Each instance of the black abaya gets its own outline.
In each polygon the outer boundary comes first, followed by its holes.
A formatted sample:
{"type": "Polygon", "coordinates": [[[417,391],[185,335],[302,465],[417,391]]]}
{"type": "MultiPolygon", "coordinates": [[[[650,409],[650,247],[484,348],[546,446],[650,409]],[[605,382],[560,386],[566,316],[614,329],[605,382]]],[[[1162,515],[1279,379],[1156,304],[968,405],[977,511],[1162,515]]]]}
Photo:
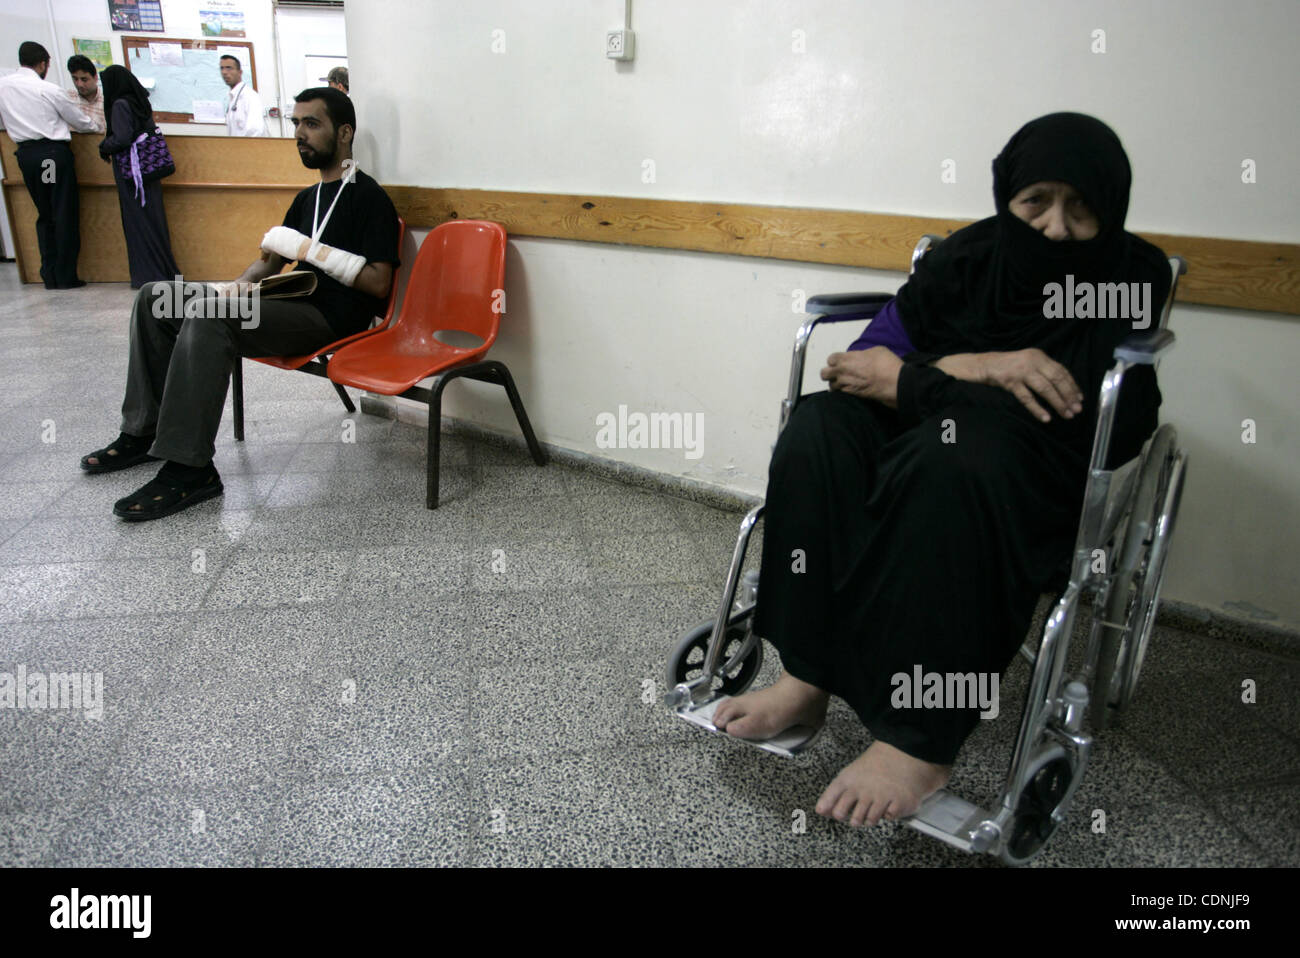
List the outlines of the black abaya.
{"type": "Polygon", "coordinates": [[[181,274],[172,252],[163,198],[162,182],[158,180],[143,183],[143,203],[132,178],[123,176],[116,160],[116,155],[128,150],[135,139],[144,129],[129,100],[123,96],[115,100],[111,108],[110,133],[101,144],[100,152],[113,160],[114,179],[117,187],[123,230],[126,242],[132,289],[137,289],[150,282],[174,280],[181,274]]]}
{"type": "MultiPolygon", "coordinates": [[[[788,673],[846,700],[877,739],[925,761],[950,765],[979,718],[979,708],[895,708],[893,677],[898,674],[1001,674],[1024,639],[1038,596],[1052,582],[1074,543],[1093,432],[1099,386],[1117,343],[1133,330],[1130,320],[1043,320],[1041,284],[1061,265],[1085,278],[1151,282],[1156,305],[1169,287],[1159,251],[1121,229],[1128,196],[1127,158],[1119,165],[1099,121],[1061,113],[1026,126],[994,165],[999,216],[958,231],[927,257],[897,299],[904,325],[917,350],[899,372],[896,409],[842,392],[820,393],[801,400],[777,443],[770,469],[756,629],[777,648],[788,673]],[[927,363],[939,355],[1039,347],[1068,368],[1084,393],[1084,415],[1040,423],[1006,389],[956,380],[927,363]],[[1101,220],[1100,242],[1049,241],[1015,219],[1006,204],[1019,187],[1050,178],[1073,183],[1101,220]],[[1104,188],[1098,177],[1121,182],[1122,190],[1104,188]]],[[[1150,366],[1131,372],[1122,392],[1112,460],[1132,457],[1155,426],[1160,396],[1150,366]]]]}

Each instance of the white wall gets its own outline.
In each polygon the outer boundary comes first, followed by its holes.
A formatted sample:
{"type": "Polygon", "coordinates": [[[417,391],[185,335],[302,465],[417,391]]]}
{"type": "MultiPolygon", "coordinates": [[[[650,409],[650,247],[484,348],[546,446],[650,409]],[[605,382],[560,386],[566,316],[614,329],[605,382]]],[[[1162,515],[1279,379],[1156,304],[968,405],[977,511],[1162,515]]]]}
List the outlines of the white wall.
{"type": "MultiPolygon", "coordinates": [[[[1294,38],[1300,31],[1300,6],[1289,0],[1092,0],[1083,3],[988,0],[657,1],[635,5],[636,61],[618,65],[602,57],[604,31],[621,23],[623,4],[615,0],[539,4],[520,0],[390,0],[348,7],[347,24],[360,159],[383,183],[715,200],[976,218],[992,213],[989,164],[1014,129],[1033,116],[1063,108],[1095,113],[1119,131],[1136,169],[1128,227],[1134,230],[1295,242],[1300,239],[1294,38]],[[1242,185],[1239,172],[1246,157],[1258,162],[1258,183],[1242,185]],[[940,182],[940,163],[956,160],[957,183],[940,182]],[[1105,30],[1106,53],[1090,52],[1096,29],[1105,30]],[[641,178],[645,159],[655,160],[656,182],[641,178]],[[793,52],[801,30],[806,52],[793,52]]],[[[518,238],[509,244],[507,317],[496,354],[515,370],[539,433],[552,443],[761,494],[794,327],[792,290],[896,289],[904,275],[763,260],[518,238]],[[695,462],[672,450],[599,450],[595,417],[622,404],[633,410],[705,413],[705,455],[695,462]]],[[[1294,426],[1300,319],[1265,314],[1180,306],[1173,320],[1180,344],[1161,369],[1166,418],[1177,423],[1192,460],[1165,596],[1213,608],[1244,601],[1300,626],[1299,441],[1294,426]],[[1259,422],[1259,442],[1242,445],[1241,420],[1259,422]]],[[[515,429],[504,399],[486,386],[463,382],[449,392],[445,411],[509,433],[515,429]]],[[[813,345],[817,360],[852,337],[845,331],[813,345]]]]}
{"type": "MultiPolygon", "coordinates": [[[[1291,242],[1300,240],[1299,135],[1294,119],[1300,6],[1292,0],[1086,0],[750,0],[725,3],[669,0],[635,4],[636,61],[617,65],[601,56],[604,31],[622,23],[620,0],[476,0],[371,0],[346,10],[352,87],[360,118],[358,158],[385,183],[716,200],[976,218],[991,213],[989,161],[1024,120],[1060,108],[1096,113],[1120,132],[1135,168],[1130,229],[1291,242]],[[1242,185],[1238,171],[1246,157],[1258,162],[1258,183],[1242,185]],[[957,183],[940,182],[940,163],[956,161],[957,183]],[[1106,53],[1090,52],[1097,29],[1106,31],[1106,53]],[[642,180],[647,158],[655,163],[655,182],[642,180]]],[[[497,354],[515,369],[539,433],[550,442],[760,494],[793,332],[792,290],[896,289],[903,275],[720,256],[527,239],[512,241],[508,266],[509,310],[497,354]],[[595,417],[624,404],[632,410],[703,412],[706,425],[703,459],[687,461],[680,450],[597,450],[595,417]]],[[[1300,362],[1297,318],[1182,306],[1173,317],[1180,345],[1160,370],[1167,411],[1192,455],[1189,478],[1165,595],[1209,607],[1244,601],[1300,626],[1299,472],[1294,371],[1300,362]],[[1258,443],[1241,443],[1241,421],[1258,422],[1258,443]]],[[[0,0],[0,33],[10,45],[33,38],[55,52],[54,80],[64,85],[72,35],[111,39],[120,57],[120,35],[109,30],[104,0],[53,0],[55,36],[44,3],[0,0]]],[[[511,432],[509,408],[488,388],[462,382],[448,395],[447,412],[511,432]]],[[[270,2],[244,3],[265,100],[272,100],[275,71],[270,2]]],[[[163,0],[167,36],[198,36],[197,0],[163,0]]],[[[818,358],[850,337],[844,332],[813,344],[818,358]]],[[[221,126],[167,125],[167,132],[221,132],[221,126]]]]}
{"type": "MultiPolygon", "coordinates": [[[[73,52],[72,38],[110,40],[115,64],[124,65],[121,40],[123,36],[164,37],[179,39],[202,39],[198,14],[204,0],[162,0],[164,31],[151,33],[141,31],[119,32],[111,30],[106,0],[0,0],[0,33],[5,39],[0,52],[0,64],[16,65],[17,45],[24,40],[40,41],[51,53],[51,68],[47,79],[64,88],[73,87],[64,65],[73,52]],[[49,13],[50,8],[53,12],[53,29],[49,13]]],[[[277,70],[270,0],[243,0],[246,36],[238,40],[252,43],[257,66],[257,87],[267,108],[276,102],[277,70]]],[[[165,135],[225,135],[225,124],[166,123],[161,127],[165,135]]],[[[269,121],[270,135],[281,135],[277,121],[269,121]]],[[[252,73],[244,63],[245,80],[252,81],[252,73]]],[[[291,105],[295,89],[287,97],[291,105]]]]}

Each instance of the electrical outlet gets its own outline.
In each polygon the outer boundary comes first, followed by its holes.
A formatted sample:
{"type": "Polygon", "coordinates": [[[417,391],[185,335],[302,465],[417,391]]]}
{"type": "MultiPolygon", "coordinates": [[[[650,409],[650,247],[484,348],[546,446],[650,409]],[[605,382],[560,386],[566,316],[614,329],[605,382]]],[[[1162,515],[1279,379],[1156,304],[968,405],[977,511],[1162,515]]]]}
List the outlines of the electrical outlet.
{"type": "Polygon", "coordinates": [[[633,59],[634,51],[634,33],[628,29],[607,31],[605,53],[607,58],[626,61],[633,59]]]}

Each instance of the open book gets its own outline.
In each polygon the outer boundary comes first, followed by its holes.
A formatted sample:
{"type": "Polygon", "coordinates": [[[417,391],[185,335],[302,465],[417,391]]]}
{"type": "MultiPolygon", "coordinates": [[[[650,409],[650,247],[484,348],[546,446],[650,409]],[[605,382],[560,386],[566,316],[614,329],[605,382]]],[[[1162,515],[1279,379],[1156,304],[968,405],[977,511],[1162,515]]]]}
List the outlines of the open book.
{"type": "Polygon", "coordinates": [[[207,284],[224,292],[230,288],[239,285],[241,294],[257,292],[260,298],[269,299],[290,298],[308,296],[316,290],[318,280],[315,273],[308,270],[293,270],[271,276],[255,284],[237,284],[232,282],[207,284]]]}

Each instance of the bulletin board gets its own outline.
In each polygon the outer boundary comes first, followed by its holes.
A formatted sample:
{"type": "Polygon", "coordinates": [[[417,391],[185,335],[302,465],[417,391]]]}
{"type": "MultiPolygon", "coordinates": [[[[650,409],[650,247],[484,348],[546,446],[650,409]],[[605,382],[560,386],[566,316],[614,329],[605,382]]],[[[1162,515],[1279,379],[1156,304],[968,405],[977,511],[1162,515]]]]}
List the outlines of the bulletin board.
{"type": "Polygon", "coordinates": [[[239,55],[245,81],[256,90],[258,85],[252,42],[221,38],[208,41],[154,37],[122,37],[125,66],[142,81],[152,79],[155,83],[149,92],[156,122],[191,123],[196,122],[190,105],[193,99],[216,100],[224,106],[228,98],[228,90],[219,73],[220,49],[241,48],[239,55]],[[167,65],[152,63],[150,44],[172,44],[182,47],[183,66],[167,65]]]}

